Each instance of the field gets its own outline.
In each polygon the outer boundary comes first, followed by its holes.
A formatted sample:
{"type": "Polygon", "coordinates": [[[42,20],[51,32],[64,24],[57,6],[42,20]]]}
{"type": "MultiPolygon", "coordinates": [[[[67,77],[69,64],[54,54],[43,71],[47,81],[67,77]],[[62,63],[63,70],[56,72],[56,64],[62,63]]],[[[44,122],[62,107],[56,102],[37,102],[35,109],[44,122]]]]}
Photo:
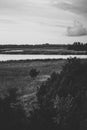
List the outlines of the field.
{"type": "Polygon", "coordinates": [[[30,61],[12,61],[4,62],[0,62],[0,92],[1,96],[3,96],[7,94],[7,89],[14,87],[20,88],[19,89],[20,94],[21,92],[21,98],[25,106],[25,110],[29,105],[29,108],[28,110],[32,109],[32,104],[35,105],[36,99],[36,92],[38,88],[42,83],[42,82],[47,80],[54,71],[60,73],[61,70],[63,65],[65,64],[65,60],[32,60],[30,61]],[[34,68],[39,71],[40,71],[40,74],[34,79],[31,78],[29,74],[29,73],[32,68],[34,68]]]}
{"type": "Polygon", "coordinates": [[[3,123],[2,123],[1,127],[5,127],[6,127],[7,130],[7,127],[12,129],[14,128],[14,126],[18,128],[17,130],[22,129],[28,130],[28,129],[32,130],[36,129],[41,130],[41,129],[56,130],[54,124],[59,130],[63,130],[62,127],[63,125],[64,130],[70,130],[74,125],[74,129],[81,127],[81,128],[85,128],[85,126],[87,126],[87,89],[87,59],[82,60],[80,59],[72,58],[74,59],[63,60],[65,59],[53,60],[32,60],[10,61],[0,62],[0,101],[1,105],[0,110],[1,116],[0,121],[4,122],[5,126],[3,126],[3,123]],[[32,69],[40,72],[36,77],[32,77],[32,75],[29,75],[32,69]],[[17,88],[17,93],[15,93],[15,89],[9,89],[11,88],[17,88]],[[52,72],[54,72],[54,71],[58,73],[60,74],[58,74],[52,72]],[[61,123],[61,118],[62,120],[62,126],[61,123]],[[54,74],[51,76],[52,73],[54,74]],[[42,83],[45,82],[45,84],[42,83]],[[82,127],[80,125],[81,123],[82,127]],[[49,79],[48,81],[46,80],[49,79]],[[64,124],[66,123],[67,125],[64,124]]]}

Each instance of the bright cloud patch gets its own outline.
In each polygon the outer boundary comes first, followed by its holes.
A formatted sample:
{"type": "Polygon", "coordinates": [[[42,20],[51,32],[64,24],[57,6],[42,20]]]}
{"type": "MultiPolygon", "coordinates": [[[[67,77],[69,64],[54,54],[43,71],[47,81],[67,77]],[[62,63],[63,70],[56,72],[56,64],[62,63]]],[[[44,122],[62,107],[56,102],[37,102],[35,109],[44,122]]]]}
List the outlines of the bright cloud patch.
{"type": "Polygon", "coordinates": [[[70,36],[82,36],[87,35],[87,30],[81,23],[77,22],[75,22],[73,27],[70,27],[70,25],[67,29],[67,35],[70,36]]]}

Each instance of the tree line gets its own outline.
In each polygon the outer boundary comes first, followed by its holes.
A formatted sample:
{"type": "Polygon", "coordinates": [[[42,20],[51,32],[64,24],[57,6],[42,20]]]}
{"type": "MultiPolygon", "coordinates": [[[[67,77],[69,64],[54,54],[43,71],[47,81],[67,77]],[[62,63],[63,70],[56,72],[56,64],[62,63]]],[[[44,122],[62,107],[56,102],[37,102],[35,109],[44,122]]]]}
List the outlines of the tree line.
{"type": "Polygon", "coordinates": [[[87,43],[83,44],[85,43],[78,42],[74,42],[72,45],[68,45],[68,49],[70,50],[81,51],[87,51],[87,43]]]}

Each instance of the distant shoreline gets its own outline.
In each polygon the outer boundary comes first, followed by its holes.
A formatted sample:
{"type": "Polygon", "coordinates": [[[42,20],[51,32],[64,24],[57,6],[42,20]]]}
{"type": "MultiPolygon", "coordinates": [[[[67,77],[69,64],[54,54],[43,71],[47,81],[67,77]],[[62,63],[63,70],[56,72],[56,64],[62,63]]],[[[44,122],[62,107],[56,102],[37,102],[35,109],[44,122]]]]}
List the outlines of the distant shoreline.
{"type": "Polygon", "coordinates": [[[30,54],[34,55],[32,54],[37,55],[87,55],[87,49],[86,51],[87,44],[84,45],[84,44],[77,43],[74,45],[75,44],[71,45],[66,44],[68,45],[60,45],[50,44],[34,45],[0,45],[0,54],[14,54],[21,55],[19,54],[23,55],[21,54],[26,55],[30,54]]]}

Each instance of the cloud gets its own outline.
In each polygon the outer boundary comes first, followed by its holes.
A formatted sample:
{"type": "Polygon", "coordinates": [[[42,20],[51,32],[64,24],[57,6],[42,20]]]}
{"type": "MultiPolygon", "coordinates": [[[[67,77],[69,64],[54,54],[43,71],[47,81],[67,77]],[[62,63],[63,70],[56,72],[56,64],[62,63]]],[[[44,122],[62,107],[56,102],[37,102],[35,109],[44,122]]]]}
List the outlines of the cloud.
{"type": "Polygon", "coordinates": [[[74,26],[73,27],[69,26],[67,29],[67,36],[82,36],[87,35],[87,29],[80,23],[75,21],[74,26]]]}
{"type": "Polygon", "coordinates": [[[50,0],[0,0],[0,15],[4,15],[11,16],[11,17],[14,16],[18,17],[22,17],[23,19],[27,17],[27,19],[31,17],[31,18],[34,17],[44,17],[49,18],[58,16],[57,15],[57,13],[53,13],[55,12],[51,10],[52,8],[50,6],[48,1],[50,0]]]}
{"type": "MultiPolygon", "coordinates": [[[[39,19],[39,17],[51,17],[51,13],[48,8],[45,8],[45,6],[47,3],[47,1],[45,0],[0,0],[0,19],[5,19],[6,17],[8,18],[7,23],[10,23],[11,20],[18,22],[24,22],[26,21],[31,22],[29,21],[33,19],[31,18],[39,19]]],[[[0,20],[0,24],[2,21],[5,21],[4,24],[5,22],[6,24],[6,20],[0,20]]]]}
{"type": "Polygon", "coordinates": [[[87,15],[87,0],[60,0],[62,1],[58,0],[52,0],[52,4],[58,8],[59,8],[70,11],[74,13],[85,15],[87,15]]]}
{"type": "Polygon", "coordinates": [[[18,0],[12,1],[14,0],[0,0],[0,9],[14,9],[15,8],[16,9],[22,5],[23,1],[24,0],[19,1],[21,0],[16,1],[18,0]]]}
{"type": "Polygon", "coordinates": [[[45,4],[49,3],[45,0],[0,0],[0,9],[14,9],[12,10],[16,9],[14,10],[18,9],[22,9],[29,8],[33,6],[47,5],[45,4]]]}

